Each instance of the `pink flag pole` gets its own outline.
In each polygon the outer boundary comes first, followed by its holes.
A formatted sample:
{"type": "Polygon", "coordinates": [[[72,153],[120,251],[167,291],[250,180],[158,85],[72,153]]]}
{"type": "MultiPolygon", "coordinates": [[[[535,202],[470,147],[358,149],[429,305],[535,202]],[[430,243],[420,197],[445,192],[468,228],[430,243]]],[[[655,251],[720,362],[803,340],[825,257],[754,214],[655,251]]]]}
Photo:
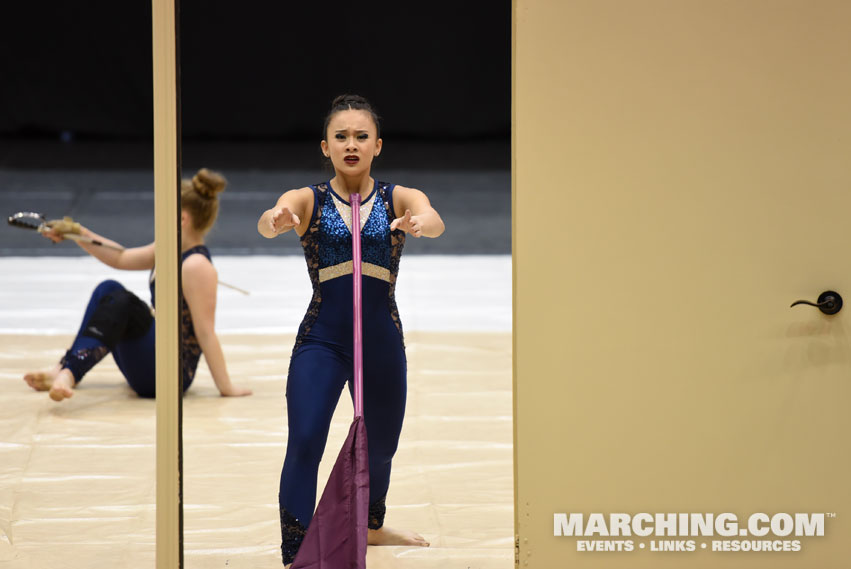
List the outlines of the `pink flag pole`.
{"type": "Polygon", "coordinates": [[[362,353],[363,344],[362,337],[362,295],[361,291],[362,275],[362,266],[360,226],[360,212],[361,196],[353,193],[350,197],[351,203],[352,223],[353,281],[353,346],[354,402],[354,417],[363,417],[363,376],[362,353]]]}

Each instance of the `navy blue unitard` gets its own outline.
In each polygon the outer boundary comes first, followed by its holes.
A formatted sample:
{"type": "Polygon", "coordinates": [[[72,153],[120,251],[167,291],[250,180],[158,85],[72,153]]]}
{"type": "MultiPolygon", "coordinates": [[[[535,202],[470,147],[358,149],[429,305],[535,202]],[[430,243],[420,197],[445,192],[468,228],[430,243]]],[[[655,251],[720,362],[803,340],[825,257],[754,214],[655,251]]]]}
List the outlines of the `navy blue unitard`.
{"type": "MultiPolygon", "coordinates": [[[[282,533],[282,556],[285,564],[292,561],[313,515],[316,501],[318,467],[325,448],[332,416],[344,386],[348,381],[351,394],[353,370],[353,328],[351,208],[348,202],[336,194],[328,183],[312,186],[314,206],[309,225],[301,239],[313,288],[313,297],[298,332],[290,363],[286,391],[289,433],[279,492],[282,533]]],[[[401,230],[391,231],[390,224],[395,217],[392,204],[393,185],[377,181],[374,189],[361,205],[364,402],[364,418],[368,439],[370,482],[369,528],[378,529],[383,524],[392,458],[396,450],[404,416],[406,396],[406,361],[402,331],[395,300],[395,285],[405,234],[401,230]]]]}
{"type": "MultiPolygon", "coordinates": [[[[113,321],[123,321],[134,316],[118,308],[118,299],[131,294],[117,281],[107,280],[100,283],[93,292],[84,314],[80,328],[70,348],[60,362],[61,367],[69,369],[77,384],[89,370],[111,351],[117,365],[132,389],[141,397],[155,398],[155,327],[151,321],[146,329],[121,333],[113,341],[104,341],[91,325],[94,314],[113,312],[113,321]]],[[[181,295],[181,360],[184,392],[191,385],[201,354],[201,350],[195,332],[188,305],[181,295]]],[[[210,259],[209,250],[201,244],[182,253],[181,262],[193,254],[201,254],[210,259]]],[[[151,304],[154,304],[155,282],[152,277],[150,281],[151,304]]],[[[119,327],[125,322],[117,322],[119,327]]]]}

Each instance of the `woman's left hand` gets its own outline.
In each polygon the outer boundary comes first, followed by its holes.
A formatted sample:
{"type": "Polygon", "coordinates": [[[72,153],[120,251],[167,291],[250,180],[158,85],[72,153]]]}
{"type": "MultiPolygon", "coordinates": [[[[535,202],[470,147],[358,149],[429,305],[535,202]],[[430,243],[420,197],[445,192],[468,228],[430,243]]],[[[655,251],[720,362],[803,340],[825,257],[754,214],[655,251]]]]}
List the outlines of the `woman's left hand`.
{"type": "Polygon", "coordinates": [[[420,220],[417,216],[412,216],[410,209],[407,209],[404,216],[396,219],[391,223],[390,228],[392,230],[401,230],[412,235],[414,237],[419,238],[422,234],[422,224],[420,220]]]}

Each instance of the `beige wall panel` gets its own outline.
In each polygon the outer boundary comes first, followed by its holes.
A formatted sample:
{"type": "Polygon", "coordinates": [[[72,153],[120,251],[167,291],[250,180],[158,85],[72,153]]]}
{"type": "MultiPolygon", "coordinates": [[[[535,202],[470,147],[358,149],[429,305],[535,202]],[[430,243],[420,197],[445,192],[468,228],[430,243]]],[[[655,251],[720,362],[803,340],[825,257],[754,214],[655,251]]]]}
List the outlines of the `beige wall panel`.
{"type": "Polygon", "coordinates": [[[516,512],[520,567],[561,567],[847,567],[847,542],[851,536],[848,435],[851,431],[851,306],[831,318],[810,307],[788,307],[796,299],[814,300],[823,290],[838,290],[851,303],[851,179],[851,1],[514,0],[514,139],[516,512]],[[693,554],[638,551],[639,537],[630,553],[577,552],[577,537],[553,537],[553,513],[735,512],[741,521],[755,512],[827,513],[825,537],[804,537],[798,553],[721,553],[698,549],[713,538],[699,538],[693,554]]]}

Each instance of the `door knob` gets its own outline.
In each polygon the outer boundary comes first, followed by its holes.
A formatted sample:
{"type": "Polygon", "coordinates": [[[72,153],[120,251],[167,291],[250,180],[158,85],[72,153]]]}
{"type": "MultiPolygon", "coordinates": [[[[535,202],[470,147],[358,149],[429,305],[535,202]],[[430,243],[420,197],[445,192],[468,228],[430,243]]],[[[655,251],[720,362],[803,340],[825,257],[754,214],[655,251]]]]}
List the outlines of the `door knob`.
{"type": "Polygon", "coordinates": [[[819,295],[816,303],[804,300],[798,300],[792,303],[791,307],[801,304],[812,306],[819,308],[824,314],[831,315],[838,313],[841,309],[843,304],[842,297],[837,293],[833,291],[825,291],[819,295]]]}

